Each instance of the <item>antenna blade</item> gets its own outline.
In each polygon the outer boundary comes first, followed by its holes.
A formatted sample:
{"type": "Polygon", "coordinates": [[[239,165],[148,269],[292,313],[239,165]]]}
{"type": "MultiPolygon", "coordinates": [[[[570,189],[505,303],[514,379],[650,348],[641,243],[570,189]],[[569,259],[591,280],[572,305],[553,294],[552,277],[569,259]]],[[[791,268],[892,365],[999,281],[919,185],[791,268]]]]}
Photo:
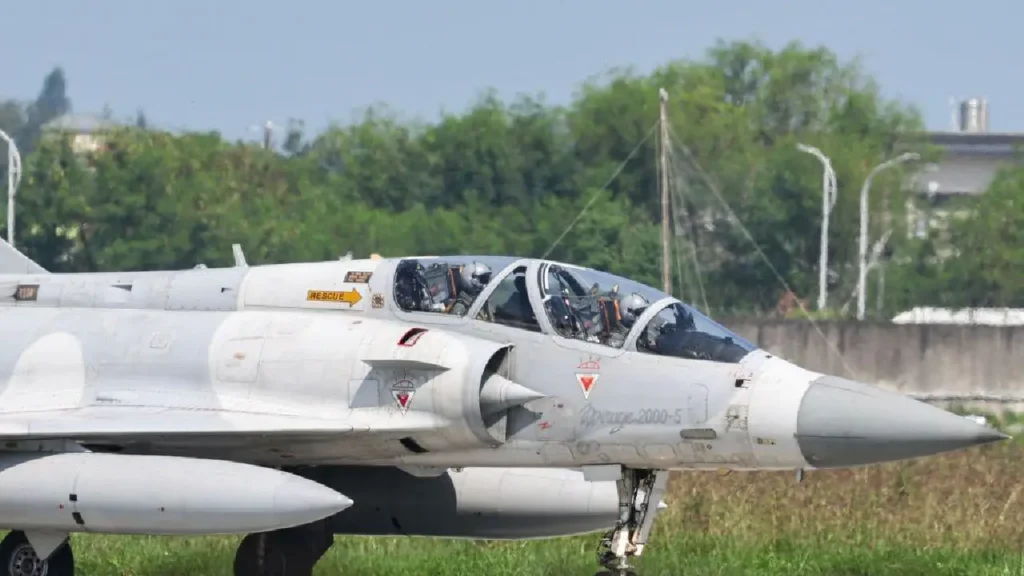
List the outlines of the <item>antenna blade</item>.
{"type": "Polygon", "coordinates": [[[235,267],[248,267],[247,262],[244,254],[240,244],[232,244],[233,257],[234,256],[235,267]]]}

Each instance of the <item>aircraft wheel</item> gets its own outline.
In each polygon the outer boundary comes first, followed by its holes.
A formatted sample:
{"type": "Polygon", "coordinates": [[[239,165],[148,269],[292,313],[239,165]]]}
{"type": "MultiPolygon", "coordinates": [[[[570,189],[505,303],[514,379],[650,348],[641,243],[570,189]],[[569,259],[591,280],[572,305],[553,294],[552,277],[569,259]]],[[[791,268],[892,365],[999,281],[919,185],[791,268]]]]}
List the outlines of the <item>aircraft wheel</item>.
{"type": "Polygon", "coordinates": [[[242,540],[236,553],[233,569],[235,576],[311,576],[314,562],[306,552],[306,548],[298,542],[293,542],[280,532],[249,534],[242,540]]]}
{"type": "Polygon", "coordinates": [[[73,576],[75,571],[73,553],[69,541],[64,542],[46,561],[40,560],[24,533],[20,531],[13,531],[6,536],[0,544],[0,576],[73,576]]]}

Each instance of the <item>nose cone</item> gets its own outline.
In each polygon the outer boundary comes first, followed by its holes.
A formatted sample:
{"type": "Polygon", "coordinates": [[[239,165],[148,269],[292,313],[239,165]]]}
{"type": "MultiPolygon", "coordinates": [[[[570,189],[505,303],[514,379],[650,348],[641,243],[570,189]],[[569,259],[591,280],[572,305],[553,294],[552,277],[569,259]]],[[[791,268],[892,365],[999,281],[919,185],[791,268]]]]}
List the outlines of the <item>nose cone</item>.
{"type": "Polygon", "coordinates": [[[1007,435],[936,407],[904,396],[841,378],[824,376],[813,382],[805,394],[798,412],[797,439],[801,452],[809,464],[817,468],[846,467],[925,456],[1005,439],[1007,435]]]}

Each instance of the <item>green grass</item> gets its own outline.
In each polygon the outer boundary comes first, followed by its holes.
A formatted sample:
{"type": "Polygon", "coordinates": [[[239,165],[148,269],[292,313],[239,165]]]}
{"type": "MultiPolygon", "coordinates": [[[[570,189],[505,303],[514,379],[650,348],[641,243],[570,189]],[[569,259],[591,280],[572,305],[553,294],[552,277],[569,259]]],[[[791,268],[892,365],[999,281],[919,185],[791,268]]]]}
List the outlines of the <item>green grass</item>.
{"type": "MultiPolygon", "coordinates": [[[[947,575],[1024,575],[1024,443],[1009,442],[931,458],[852,470],[809,472],[803,483],[797,484],[793,473],[694,473],[674,476],[670,487],[669,508],[659,516],[654,535],[639,564],[641,576],[722,575],[920,576],[947,575]]],[[[591,576],[595,571],[596,536],[529,542],[483,542],[398,538],[341,537],[318,566],[317,574],[370,576],[439,575],[591,576]]],[[[229,576],[237,538],[186,538],[75,536],[74,542],[81,573],[90,576],[229,576]]]]}
{"type": "MultiPolygon", "coordinates": [[[[830,542],[829,534],[811,538],[766,538],[760,541],[737,541],[725,536],[675,534],[667,537],[659,533],[638,564],[642,576],[718,575],[922,576],[955,575],[1003,576],[1024,574],[1024,555],[1011,549],[984,549],[958,550],[951,547],[921,548],[877,540],[858,544],[830,542]]],[[[316,575],[391,576],[419,575],[474,576],[549,576],[592,575],[595,571],[593,539],[574,538],[524,543],[477,544],[463,541],[435,541],[424,539],[375,539],[342,537],[317,567],[316,575]]],[[[236,538],[211,538],[205,539],[85,537],[74,539],[81,575],[179,576],[230,576],[236,538]]]]}

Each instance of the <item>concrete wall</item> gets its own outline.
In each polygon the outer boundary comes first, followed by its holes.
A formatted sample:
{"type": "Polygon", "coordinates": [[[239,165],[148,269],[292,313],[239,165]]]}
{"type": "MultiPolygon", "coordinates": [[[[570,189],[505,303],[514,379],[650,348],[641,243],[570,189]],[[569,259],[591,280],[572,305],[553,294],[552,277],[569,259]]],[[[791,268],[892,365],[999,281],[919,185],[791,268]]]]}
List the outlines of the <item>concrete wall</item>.
{"type": "Polygon", "coordinates": [[[901,325],[865,322],[818,322],[821,332],[807,321],[723,320],[723,323],[767,351],[807,368],[897,390],[920,398],[934,401],[972,399],[989,407],[996,405],[1017,410],[1024,406],[1024,327],[990,327],[943,325],[901,325]]]}

